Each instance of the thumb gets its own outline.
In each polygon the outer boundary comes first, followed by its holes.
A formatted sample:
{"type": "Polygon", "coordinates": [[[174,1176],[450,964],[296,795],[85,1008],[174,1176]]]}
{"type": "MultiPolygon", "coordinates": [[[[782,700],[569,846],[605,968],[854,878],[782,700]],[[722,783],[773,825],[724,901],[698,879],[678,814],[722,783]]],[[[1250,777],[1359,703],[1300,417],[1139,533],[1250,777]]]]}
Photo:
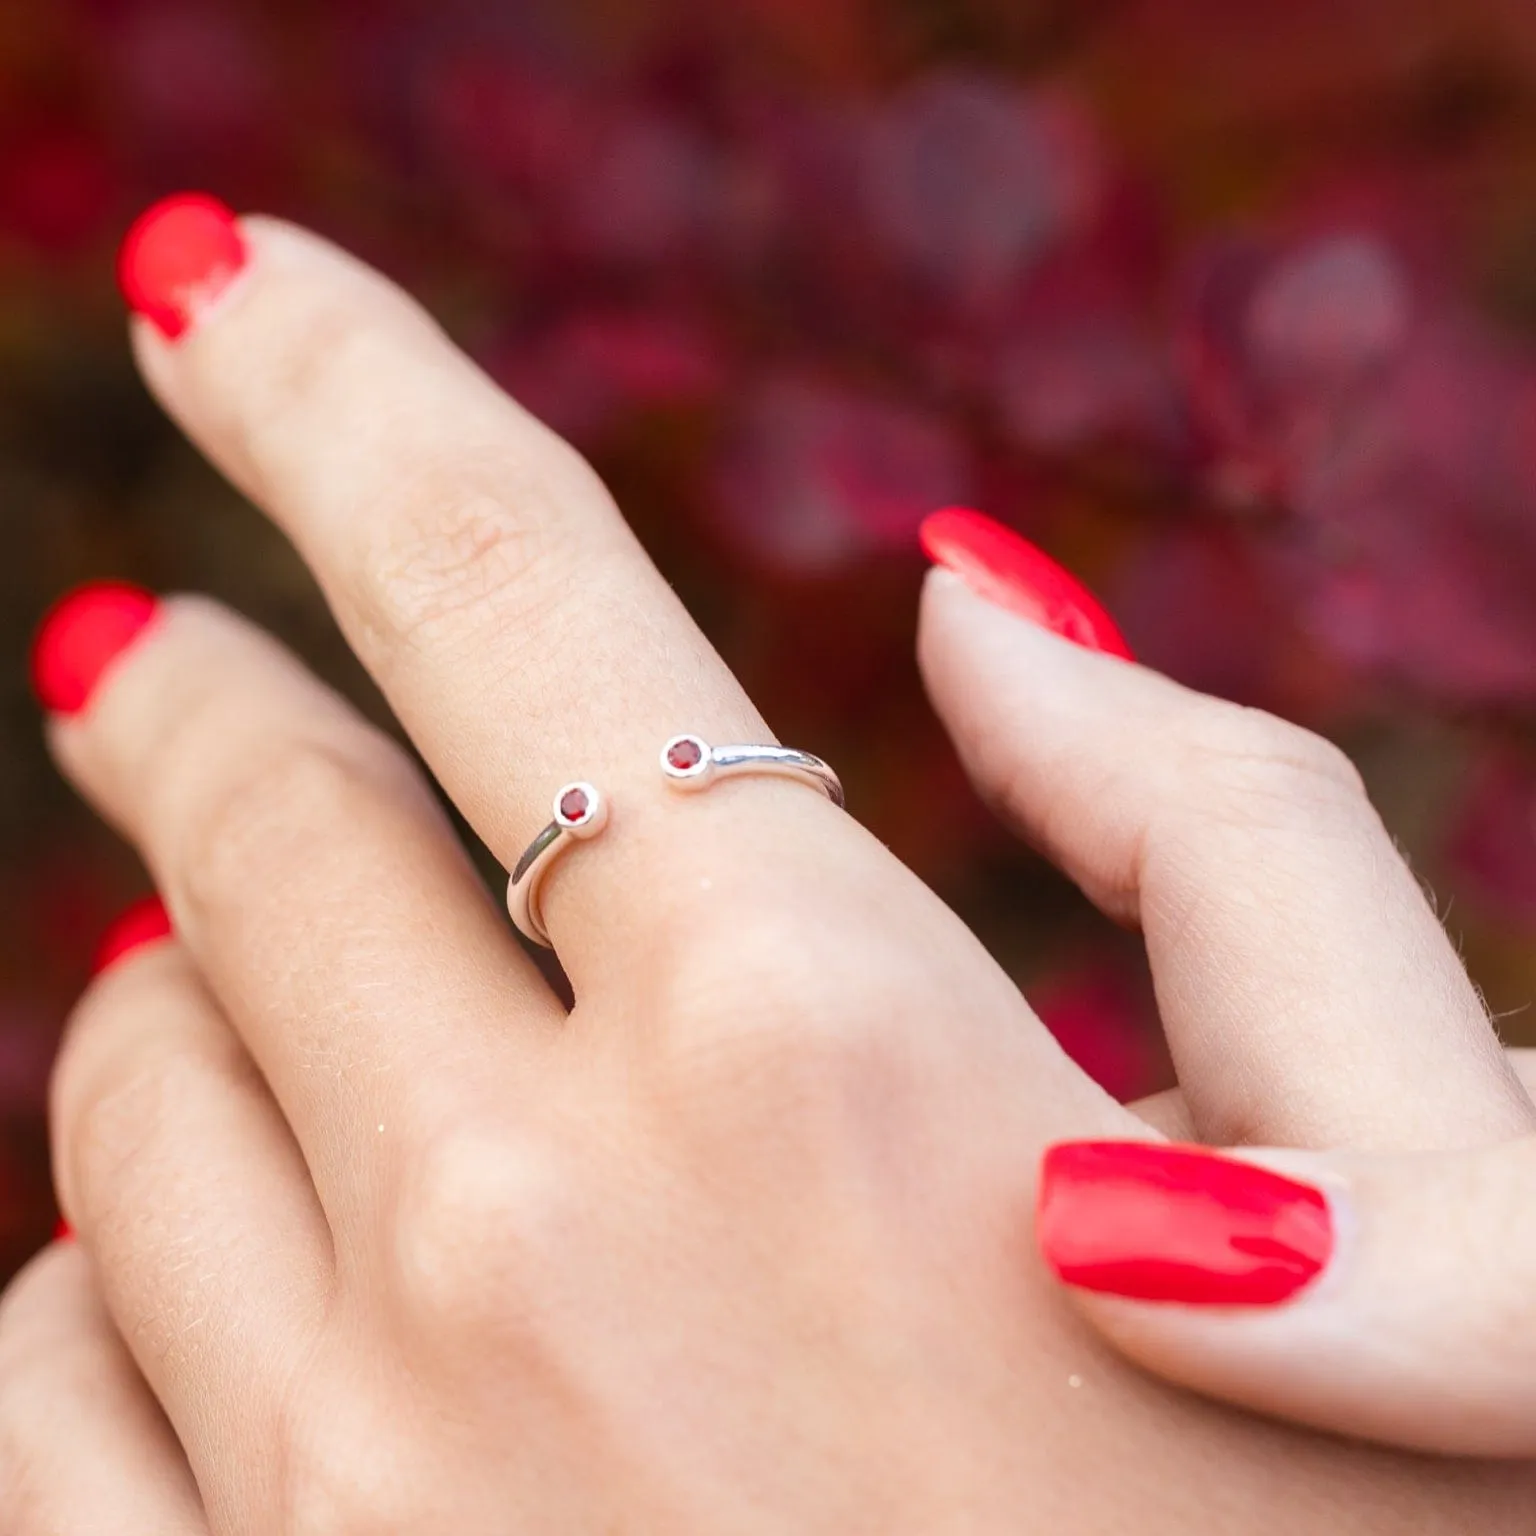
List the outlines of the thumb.
{"type": "Polygon", "coordinates": [[[1244,1150],[1239,1156],[1153,1142],[1060,1144],[1046,1152],[1039,1191],[1037,1234],[1043,1256],[1092,1324],[1121,1351],[1151,1371],[1214,1397],[1323,1429],[1424,1451],[1492,1457],[1536,1457],[1536,1137],[1470,1151],[1387,1157],[1244,1150]]]}

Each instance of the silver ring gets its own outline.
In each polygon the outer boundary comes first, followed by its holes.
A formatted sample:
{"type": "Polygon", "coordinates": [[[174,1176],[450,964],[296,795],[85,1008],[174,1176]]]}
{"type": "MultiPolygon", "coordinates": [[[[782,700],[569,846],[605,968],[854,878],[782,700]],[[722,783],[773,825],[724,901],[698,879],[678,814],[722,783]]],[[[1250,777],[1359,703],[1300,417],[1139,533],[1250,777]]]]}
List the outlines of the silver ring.
{"type": "Polygon", "coordinates": [[[671,787],[685,791],[702,790],[721,776],[740,774],[770,774],[792,778],[820,789],[839,809],[845,806],[844,792],[838,775],[823,759],[807,752],[776,745],[750,744],[713,747],[696,734],[686,733],[671,738],[662,749],[659,761],[671,787]]]}
{"type": "MultiPolygon", "coordinates": [[[[681,791],[700,791],[722,776],[752,773],[789,777],[821,790],[839,809],[844,806],[844,791],[835,770],[814,754],[775,745],[753,744],[713,747],[697,735],[686,733],[671,738],[661,750],[660,763],[668,784],[681,791]]],[[[519,858],[508,883],[507,903],[510,914],[521,934],[543,947],[552,947],[541,911],[540,891],[549,868],[571,842],[590,839],[602,831],[608,820],[608,801],[590,782],[580,781],[563,786],[554,798],[552,818],[519,858]]]]}
{"type": "Polygon", "coordinates": [[[507,900],[511,918],[523,936],[546,948],[552,947],[543,920],[540,901],[542,882],[549,868],[571,842],[594,838],[607,823],[608,801],[594,785],[581,781],[563,786],[554,797],[552,819],[527,848],[515,866],[509,882],[507,900]]]}

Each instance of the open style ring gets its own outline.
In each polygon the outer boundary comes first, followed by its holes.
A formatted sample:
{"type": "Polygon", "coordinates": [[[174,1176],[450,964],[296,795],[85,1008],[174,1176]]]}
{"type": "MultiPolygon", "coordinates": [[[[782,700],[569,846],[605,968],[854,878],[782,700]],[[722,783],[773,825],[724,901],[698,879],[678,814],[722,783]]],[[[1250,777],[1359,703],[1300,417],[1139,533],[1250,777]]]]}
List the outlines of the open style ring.
{"type": "Polygon", "coordinates": [[[607,822],[608,804],[606,799],[591,783],[577,782],[564,786],[554,797],[553,818],[526,849],[512,872],[508,889],[508,909],[517,928],[526,937],[544,947],[552,947],[543,920],[539,897],[543,879],[552,863],[572,840],[585,840],[596,836],[607,822]]]}
{"type": "Polygon", "coordinates": [[[822,790],[837,807],[844,807],[844,793],[838,774],[821,758],[801,750],[774,745],[750,744],[714,747],[695,734],[681,734],[670,739],[661,750],[660,763],[670,785],[679,790],[702,790],[719,777],[740,774],[770,774],[793,778],[822,790]]]}
{"type": "MultiPolygon", "coordinates": [[[[844,792],[838,776],[826,762],[813,754],[776,745],[751,744],[714,747],[692,733],[672,737],[661,750],[660,763],[669,785],[683,791],[702,790],[720,776],[753,773],[790,777],[820,789],[838,808],[844,807],[844,792]]],[[[582,781],[564,786],[555,796],[552,819],[531,843],[516,864],[509,881],[507,903],[513,921],[523,936],[547,948],[551,943],[541,914],[540,889],[549,867],[571,842],[595,837],[607,823],[608,802],[592,784],[582,781]]]]}

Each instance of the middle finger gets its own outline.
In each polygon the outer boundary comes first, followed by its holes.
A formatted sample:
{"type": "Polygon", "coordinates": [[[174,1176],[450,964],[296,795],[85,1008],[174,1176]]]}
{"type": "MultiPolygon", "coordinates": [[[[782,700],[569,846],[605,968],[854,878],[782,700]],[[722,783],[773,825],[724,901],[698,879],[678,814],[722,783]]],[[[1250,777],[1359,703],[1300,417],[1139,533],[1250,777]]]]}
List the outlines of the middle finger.
{"type": "Polygon", "coordinates": [[[87,591],[59,604],[39,637],[51,745],[72,779],[143,852],[184,940],[266,1078],[299,1142],[329,1216],[341,1227],[375,1209],[375,1188],[406,1140],[426,1138],[465,1111],[466,1093],[509,1096],[523,1105],[541,1042],[552,1038],[563,1012],[492,906],[420,776],[402,753],[265,636],[211,602],[168,598],[97,679],[83,709],[57,694],[57,664],[102,618],[111,594],[87,591]]]}

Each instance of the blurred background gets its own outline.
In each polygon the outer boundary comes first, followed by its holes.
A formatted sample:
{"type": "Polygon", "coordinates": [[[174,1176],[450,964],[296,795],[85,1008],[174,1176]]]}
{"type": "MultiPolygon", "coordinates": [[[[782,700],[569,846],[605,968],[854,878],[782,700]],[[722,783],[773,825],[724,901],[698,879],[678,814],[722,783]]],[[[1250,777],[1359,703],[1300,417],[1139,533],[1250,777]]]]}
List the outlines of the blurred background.
{"type": "Polygon", "coordinates": [[[620,0],[8,0],[0,18],[0,1279],[45,1241],[53,1222],[42,1108],[50,1056],[103,924],[146,887],[135,861],[76,801],[47,765],[24,671],[29,632],[66,586],[102,574],[212,592],[267,624],[378,715],[303,569],[260,518],[201,464],[153,408],[131,371],[111,264],[122,229],[155,196],[190,187],[317,226],[415,290],[490,373],[574,440],[604,471],[662,567],[784,736],[838,763],[857,813],[970,919],[1074,1055],[1122,1096],[1167,1081],[1140,949],[998,830],[971,796],[922,698],[912,660],[919,518],[939,504],[967,501],[1014,523],[1098,589],[1145,660],[1194,685],[1275,710],[1335,737],[1355,756],[1512,1041],[1536,1033],[1536,607],[1536,6],[1506,0],[620,0]]]}

